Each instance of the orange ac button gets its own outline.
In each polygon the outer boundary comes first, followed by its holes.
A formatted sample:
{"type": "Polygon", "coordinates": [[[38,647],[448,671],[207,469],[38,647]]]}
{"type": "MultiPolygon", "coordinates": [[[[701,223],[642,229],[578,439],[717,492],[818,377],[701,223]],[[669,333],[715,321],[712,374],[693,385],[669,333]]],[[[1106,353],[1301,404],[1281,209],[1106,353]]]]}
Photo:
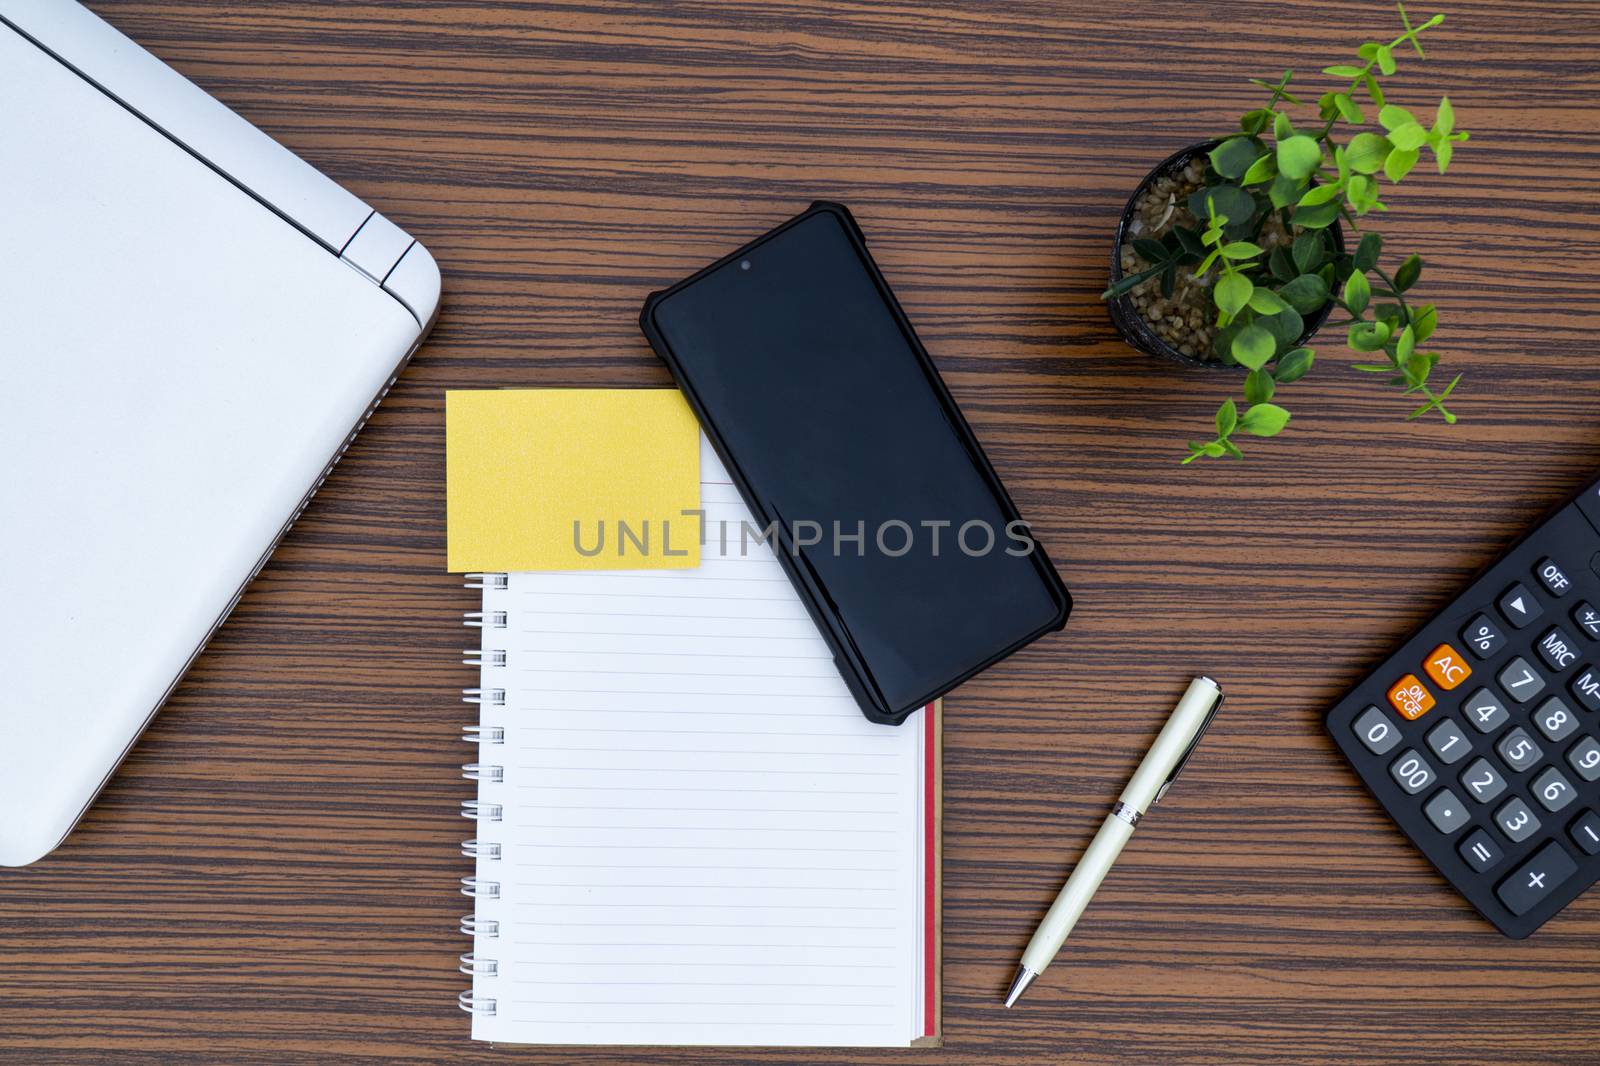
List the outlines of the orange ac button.
{"type": "Polygon", "coordinates": [[[1461,653],[1448,644],[1441,644],[1430,653],[1424,663],[1425,670],[1438,686],[1447,691],[1455,688],[1471,675],[1471,670],[1461,653]]]}
{"type": "Polygon", "coordinates": [[[1393,707],[1408,720],[1416,720],[1435,706],[1435,700],[1429,691],[1414,674],[1408,674],[1399,680],[1388,692],[1388,698],[1393,707]]]}

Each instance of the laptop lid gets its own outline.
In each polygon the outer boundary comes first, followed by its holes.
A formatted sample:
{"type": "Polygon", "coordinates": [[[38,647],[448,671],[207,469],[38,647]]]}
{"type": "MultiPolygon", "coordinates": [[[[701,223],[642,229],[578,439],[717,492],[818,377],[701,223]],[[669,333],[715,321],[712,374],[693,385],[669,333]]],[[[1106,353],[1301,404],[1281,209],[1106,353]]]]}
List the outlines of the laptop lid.
{"type": "Polygon", "coordinates": [[[0,701],[0,864],[28,863],[56,846],[76,821],[420,341],[438,306],[438,277],[430,257],[405,234],[73,3],[0,1],[0,324],[0,657],[7,663],[0,701]]]}

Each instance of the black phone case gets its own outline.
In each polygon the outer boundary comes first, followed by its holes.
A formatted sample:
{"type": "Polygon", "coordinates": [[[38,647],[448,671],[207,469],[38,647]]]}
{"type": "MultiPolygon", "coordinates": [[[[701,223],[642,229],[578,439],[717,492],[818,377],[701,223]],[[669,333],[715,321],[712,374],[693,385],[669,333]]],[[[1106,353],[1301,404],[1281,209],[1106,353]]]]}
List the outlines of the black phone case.
{"type": "MultiPolygon", "coordinates": [[[[832,213],[842,222],[882,298],[907,338],[948,420],[979,467],[1008,521],[1022,520],[1016,508],[868,250],[863,233],[846,206],[835,202],[816,201],[806,210],[671,287],[649,294],[641,310],[640,327],[656,353],[667,365],[758,524],[764,528],[774,519],[767,495],[746,477],[736,455],[729,451],[716,423],[690,385],[675,355],[652,320],[659,301],[696,283],[703,275],[753,253],[767,240],[817,213],[832,213]]],[[[1072,598],[1038,541],[1030,557],[1058,612],[1050,621],[1018,641],[987,656],[979,664],[939,683],[933,690],[904,707],[891,707],[883,700],[869,670],[848,639],[830,597],[808,569],[799,565],[780,523],[779,537],[785,542],[775,554],[832,651],[837,667],[868,720],[889,725],[901,725],[910,714],[1045,634],[1063,628],[1071,611],[1072,598]]]]}

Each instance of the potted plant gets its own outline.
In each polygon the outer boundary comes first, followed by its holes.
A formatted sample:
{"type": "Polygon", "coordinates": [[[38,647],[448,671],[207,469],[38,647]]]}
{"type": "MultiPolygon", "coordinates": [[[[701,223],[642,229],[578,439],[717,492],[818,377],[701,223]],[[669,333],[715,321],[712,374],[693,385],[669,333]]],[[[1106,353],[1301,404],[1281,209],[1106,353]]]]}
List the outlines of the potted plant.
{"type": "Polygon", "coordinates": [[[1361,231],[1357,220],[1387,206],[1379,199],[1383,179],[1396,184],[1409,174],[1426,148],[1444,174],[1455,144],[1465,141],[1447,97],[1441,98],[1430,126],[1386,98],[1380,79],[1396,73],[1397,53],[1408,47],[1422,58],[1421,33],[1443,22],[1442,14],[1414,26],[1400,4],[1404,32],[1390,42],[1361,44],[1357,63],[1329,66],[1322,72],[1343,84],[1321,95],[1314,120],[1289,114],[1302,102],[1289,92],[1292,70],[1273,83],[1251,78],[1271,94],[1267,103],[1242,115],[1237,132],[1183,149],[1153,169],[1126,204],[1113,248],[1110,285],[1103,295],[1118,332],[1136,349],[1188,363],[1243,372],[1243,407],[1230,396],[1217,410],[1213,438],[1190,442],[1185,464],[1199,458],[1242,457],[1236,435],[1275,436],[1289,423],[1290,413],[1274,400],[1279,387],[1302,378],[1314,364],[1310,341],[1335,308],[1346,313],[1347,345],[1370,359],[1355,366],[1422,400],[1407,419],[1436,411],[1448,424],[1457,421],[1445,404],[1462,375],[1436,388],[1437,353],[1420,349],[1436,329],[1436,308],[1407,296],[1421,275],[1422,260],[1413,254],[1391,269],[1382,265],[1382,237],[1361,231]],[[1350,249],[1344,226],[1360,236],[1350,249]]]}

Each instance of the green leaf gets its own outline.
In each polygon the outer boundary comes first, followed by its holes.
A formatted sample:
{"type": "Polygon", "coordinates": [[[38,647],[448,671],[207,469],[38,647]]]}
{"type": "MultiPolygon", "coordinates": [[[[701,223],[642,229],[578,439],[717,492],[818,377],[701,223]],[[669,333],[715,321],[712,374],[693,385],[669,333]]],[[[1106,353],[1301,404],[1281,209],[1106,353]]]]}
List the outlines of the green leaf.
{"type": "Polygon", "coordinates": [[[1382,74],[1386,76],[1394,74],[1396,70],[1396,65],[1390,46],[1382,45],[1376,51],[1375,58],[1382,74]]]}
{"type": "Polygon", "coordinates": [[[1267,153],[1260,156],[1246,171],[1240,180],[1243,185],[1252,185],[1266,182],[1276,177],[1278,172],[1275,154],[1267,153]]]}
{"type": "Polygon", "coordinates": [[[1294,136],[1294,131],[1288,116],[1281,111],[1274,114],[1274,139],[1280,142],[1294,136]]]}
{"type": "Polygon", "coordinates": [[[1419,148],[1427,139],[1426,131],[1418,123],[1413,122],[1404,124],[1391,130],[1388,137],[1393,148],[1397,150],[1411,150],[1419,148]]]}
{"type": "Polygon", "coordinates": [[[1436,113],[1436,118],[1431,132],[1437,136],[1447,136],[1453,131],[1455,119],[1453,108],[1447,96],[1441,98],[1436,113]]]}
{"type": "Polygon", "coordinates": [[[1351,168],[1358,173],[1367,174],[1375,173],[1381,169],[1392,147],[1388,139],[1376,133],[1365,132],[1355,135],[1345,148],[1346,157],[1351,168]]]}
{"type": "Polygon", "coordinates": [[[1361,123],[1365,121],[1365,116],[1349,95],[1343,92],[1334,94],[1334,104],[1341,116],[1351,123],[1361,123]]]}
{"type": "Polygon", "coordinates": [[[1419,278],[1424,264],[1418,255],[1412,255],[1405,260],[1397,270],[1394,276],[1395,290],[1402,293],[1413,287],[1419,278]]]}
{"type": "Polygon", "coordinates": [[[1339,204],[1329,202],[1307,208],[1299,207],[1295,208],[1291,216],[1292,224],[1308,229],[1325,229],[1338,218],[1339,204]]]}
{"type": "Polygon", "coordinates": [[[1349,347],[1357,351],[1365,352],[1378,351],[1384,348],[1391,334],[1390,328],[1387,324],[1381,322],[1358,322],[1351,325],[1347,339],[1349,347]]]}
{"type": "Polygon", "coordinates": [[[1272,117],[1272,112],[1265,109],[1257,109],[1246,113],[1240,120],[1240,130],[1247,136],[1254,136],[1260,134],[1270,122],[1272,117]]]}
{"type": "Polygon", "coordinates": [[[1310,207],[1336,200],[1343,194],[1343,187],[1339,184],[1324,184],[1312,187],[1302,196],[1297,206],[1304,207],[1310,207]]]}
{"type": "Polygon", "coordinates": [[[1231,260],[1246,260],[1262,254],[1263,249],[1253,243],[1242,241],[1226,243],[1221,248],[1223,256],[1231,260]]]}
{"type": "Polygon", "coordinates": [[[1225,448],[1221,443],[1213,441],[1207,444],[1203,447],[1203,452],[1206,456],[1215,458],[1220,457],[1225,454],[1225,448]]]}
{"type": "Polygon", "coordinates": [[[1436,161],[1439,174],[1445,173],[1453,154],[1453,148],[1448,140],[1442,140],[1432,146],[1436,161]]]}
{"type": "Polygon", "coordinates": [[[1381,252],[1382,236],[1374,232],[1370,232],[1363,235],[1354,254],[1354,265],[1356,270],[1364,272],[1372,270],[1376,266],[1381,252]]]}
{"type": "Polygon", "coordinates": [[[1404,378],[1409,385],[1416,387],[1425,384],[1431,372],[1434,362],[1421,353],[1414,352],[1404,359],[1404,378]]]}
{"type": "Polygon", "coordinates": [[[1273,377],[1264,369],[1251,370],[1246,379],[1244,389],[1245,398],[1250,404],[1265,403],[1271,399],[1275,390],[1275,383],[1273,377]]]}
{"type": "Polygon", "coordinates": [[[1258,319],[1259,323],[1273,334],[1277,342],[1276,349],[1281,353],[1297,345],[1304,330],[1304,321],[1298,311],[1286,304],[1284,310],[1258,319]]]}
{"type": "Polygon", "coordinates": [[[1205,249],[1197,233],[1192,229],[1185,227],[1175,227],[1172,232],[1182,250],[1186,254],[1198,257],[1205,255],[1205,249]]]}
{"type": "Polygon", "coordinates": [[[1365,86],[1372,103],[1381,108],[1385,103],[1384,96],[1375,77],[1370,72],[1365,75],[1365,86]]]}
{"type": "MultiPolygon", "coordinates": [[[[1305,179],[1295,179],[1280,173],[1274,180],[1269,189],[1269,200],[1274,208],[1279,209],[1295,204],[1301,195],[1306,185],[1305,179]]],[[[1277,160],[1273,157],[1275,166],[1277,160]]]]}
{"type": "Polygon", "coordinates": [[[1212,165],[1219,174],[1230,179],[1239,179],[1266,150],[1262,142],[1252,137],[1239,136],[1226,139],[1208,154],[1212,165]]]}
{"type": "Polygon", "coordinates": [[[1323,256],[1322,235],[1317,233],[1303,233],[1295,238],[1292,244],[1292,259],[1299,273],[1308,273],[1314,271],[1321,263],[1323,256]]]}
{"type": "Polygon", "coordinates": [[[1349,201],[1359,214],[1364,214],[1374,206],[1378,201],[1375,183],[1369,176],[1360,174],[1352,176],[1347,187],[1347,193],[1349,201]]]}
{"type": "Polygon", "coordinates": [[[1209,217],[1208,202],[1217,215],[1224,216],[1230,225],[1239,224],[1248,226],[1257,212],[1257,203],[1249,193],[1235,185],[1228,184],[1196,190],[1188,199],[1189,210],[1197,219],[1205,220],[1209,217]]]}
{"type": "Polygon", "coordinates": [[[1327,301],[1329,293],[1327,285],[1318,275],[1308,273],[1297,277],[1280,288],[1277,293],[1293,308],[1302,315],[1309,315],[1319,311],[1327,301]]]}
{"type": "Polygon", "coordinates": [[[1335,100],[1336,93],[1330,91],[1322,95],[1318,102],[1319,118],[1326,122],[1330,123],[1337,118],[1339,114],[1335,100]]]}
{"type": "Polygon", "coordinates": [[[1397,147],[1385,160],[1384,171],[1390,181],[1398,183],[1408,174],[1420,157],[1420,149],[1401,150],[1397,147]]]}
{"type": "Polygon", "coordinates": [[[1365,72],[1363,68],[1347,65],[1337,65],[1323,68],[1323,74],[1333,77],[1354,78],[1360,78],[1365,72]]]}
{"type": "Polygon", "coordinates": [[[1222,277],[1217,283],[1214,292],[1214,300],[1219,309],[1230,315],[1235,315],[1246,306],[1254,290],[1254,284],[1241,274],[1233,274],[1222,277]]]}
{"type": "Polygon", "coordinates": [[[1313,138],[1305,135],[1294,135],[1278,142],[1276,151],[1277,161],[1280,173],[1296,179],[1306,177],[1316,170],[1324,158],[1320,144],[1313,138]]]}
{"type": "Polygon", "coordinates": [[[1231,346],[1231,353],[1237,362],[1253,371],[1258,370],[1272,358],[1276,350],[1276,342],[1272,334],[1259,324],[1251,324],[1234,336],[1231,346]]]}
{"type": "Polygon", "coordinates": [[[1371,294],[1369,282],[1364,273],[1353,271],[1348,277],[1343,290],[1343,302],[1351,313],[1358,316],[1362,313],[1369,303],[1371,294]]]}
{"type": "Polygon", "coordinates": [[[1263,287],[1257,286],[1252,293],[1248,305],[1251,309],[1264,316],[1271,316],[1290,308],[1288,304],[1272,290],[1263,287]]]}
{"type": "Polygon", "coordinates": [[[1285,354],[1275,364],[1272,373],[1278,384],[1288,384],[1300,379],[1311,369],[1314,359],[1314,354],[1310,348],[1294,348],[1285,354]]]}
{"type": "Polygon", "coordinates": [[[1171,256],[1168,250],[1160,241],[1146,237],[1139,237],[1132,242],[1134,250],[1146,261],[1153,264],[1163,263],[1171,256]]]}
{"type": "Polygon", "coordinates": [[[1281,281],[1290,280],[1298,274],[1287,249],[1280,247],[1272,250],[1268,261],[1269,269],[1273,277],[1281,281]]]}
{"type": "Polygon", "coordinates": [[[1230,439],[1221,442],[1224,448],[1231,457],[1243,459],[1243,453],[1234,442],[1230,439]]]}
{"type": "Polygon", "coordinates": [[[1417,124],[1414,116],[1406,109],[1393,105],[1387,105],[1380,108],[1379,118],[1380,124],[1387,130],[1392,131],[1402,126],[1417,124]]]}
{"type": "Polygon", "coordinates": [[[1227,438],[1234,430],[1238,422],[1237,409],[1233,399],[1226,399],[1216,412],[1215,419],[1218,438],[1227,438]]]}
{"type": "Polygon", "coordinates": [[[1251,435],[1262,437],[1273,437],[1283,430],[1290,420],[1290,413],[1283,408],[1270,403],[1259,403],[1251,406],[1239,421],[1239,427],[1251,435]]]}
{"type": "Polygon", "coordinates": [[[1435,331],[1437,323],[1437,313],[1435,305],[1429,305],[1425,306],[1415,313],[1412,323],[1417,343],[1421,343],[1427,340],[1435,331]]]}
{"type": "Polygon", "coordinates": [[[1410,359],[1414,352],[1416,342],[1414,328],[1408,325],[1401,333],[1396,344],[1396,358],[1404,363],[1410,359]]]}

